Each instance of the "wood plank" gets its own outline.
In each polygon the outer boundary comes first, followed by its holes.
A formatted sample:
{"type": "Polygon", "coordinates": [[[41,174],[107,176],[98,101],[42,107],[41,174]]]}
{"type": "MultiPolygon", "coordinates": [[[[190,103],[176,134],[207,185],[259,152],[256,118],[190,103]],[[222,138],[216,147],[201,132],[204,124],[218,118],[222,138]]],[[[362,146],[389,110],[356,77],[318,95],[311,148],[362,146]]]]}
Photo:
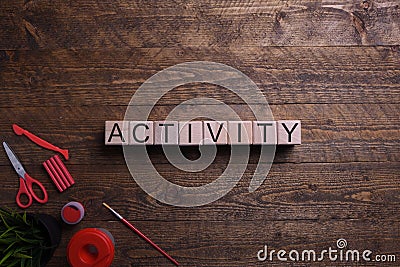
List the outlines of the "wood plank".
{"type": "MultiPolygon", "coordinates": [[[[280,149],[276,153],[275,162],[334,162],[399,161],[400,157],[399,134],[399,104],[359,105],[311,105],[301,105],[271,106],[275,119],[302,120],[302,136],[303,144],[294,148],[280,149]]],[[[48,107],[26,108],[22,107],[4,108],[0,126],[3,130],[4,140],[9,141],[21,157],[26,159],[27,163],[42,162],[51,156],[50,152],[43,153],[43,150],[31,144],[23,137],[16,136],[12,131],[11,123],[16,123],[43,138],[61,147],[70,149],[70,164],[120,164],[124,162],[121,147],[104,146],[104,120],[122,120],[126,108],[122,106],[104,107],[81,106],[83,107],[48,107]],[[39,158],[31,158],[32,152],[39,158]]],[[[160,146],[149,147],[148,152],[152,160],[157,163],[168,163],[160,146]]],[[[169,106],[156,106],[150,116],[149,120],[163,120],[173,107],[169,106]]],[[[230,107],[236,111],[243,120],[254,120],[253,116],[248,107],[240,105],[230,107]]],[[[218,148],[218,155],[214,162],[226,162],[230,156],[229,146],[218,148]]],[[[254,163],[258,162],[260,147],[253,147],[249,162],[254,163]]],[[[187,148],[185,152],[189,158],[196,158],[199,152],[192,148],[187,148]]],[[[0,164],[4,165],[7,161],[4,153],[0,153],[0,164]]],[[[135,107],[135,111],[139,114],[141,107],[135,107]]],[[[222,112],[219,116],[226,116],[222,112]]],[[[261,109],[264,106],[255,106],[261,109]]],[[[188,111],[193,108],[188,106],[188,111]]]]}
{"type": "MultiPolygon", "coordinates": [[[[81,105],[126,105],[139,86],[148,78],[164,68],[183,61],[202,60],[210,60],[228,64],[247,74],[259,87],[271,104],[306,103],[397,103],[400,99],[399,87],[400,79],[400,50],[385,48],[358,48],[285,48],[255,49],[244,52],[240,50],[209,50],[183,51],[183,56],[176,56],[181,50],[171,49],[152,49],[104,51],[104,53],[87,51],[69,51],[65,50],[28,52],[18,51],[2,51],[4,59],[0,61],[1,71],[0,80],[2,89],[1,91],[0,106],[5,107],[16,101],[21,105],[60,106],[81,105]],[[32,98],[27,92],[40,94],[41,97],[32,98]],[[235,58],[234,62],[225,58],[235,58]]],[[[211,97],[229,104],[244,103],[240,98],[226,89],[208,84],[190,84],[176,88],[161,99],[160,104],[177,104],[194,97],[211,97]]],[[[258,97],[252,97],[250,103],[261,103],[258,97]]]]}
{"type": "MultiPolygon", "coordinates": [[[[80,81],[72,82],[67,80],[65,84],[55,84],[50,80],[60,77],[60,81],[68,78],[58,76],[54,72],[52,78],[47,79],[46,75],[40,76],[44,79],[39,81],[35,77],[25,73],[17,80],[13,80],[11,85],[8,81],[4,83],[11,86],[1,89],[0,107],[9,107],[16,103],[26,106],[63,106],[61,107],[88,105],[116,106],[127,105],[141,83],[134,80],[125,84],[108,84],[92,77],[108,77],[97,72],[96,76],[87,77],[87,82],[83,82],[88,74],[79,77],[80,81]],[[36,97],[32,98],[27,92],[41,94],[42,98],[36,97]],[[34,84],[29,84],[31,80],[34,84]]],[[[361,73],[354,74],[355,78],[360,77],[360,83],[342,84],[327,83],[323,84],[319,81],[301,84],[301,80],[297,80],[292,83],[286,83],[282,80],[278,83],[271,83],[267,82],[258,85],[269,104],[325,104],[329,103],[340,104],[356,104],[369,103],[373,104],[386,103],[399,103],[400,93],[399,87],[395,84],[400,72],[396,71],[391,73],[380,72],[383,77],[387,77],[389,83],[377,84],[361,83],[362,77],[361,73]]],[[[191,84],[176,88],[162,97],[158,103],[162,105],[177,105],[185,101],[206,96],[228,104],[242,104],[243,100],[235,94],[226,89],[208,84],[191,84]]],[[[261,104],[261,99],[251,94],[249,104],[261,104]]],[[[12,72],[8,72],[6,76],[11,77],[12,72]]],[[[303,71],[300,75],[309,75],[303,71]]],[[[322,78],[313,76],[316,80],[322,78]]],[[[138,104],[145,104],[149,101],[138,104]]],[[[368,72],[363,75],[368,76],[368,72]]]]}
{"type": "MultiPolygon", "coordinates": [[[[8,107],[14,102],[28,106],[50,106],[89,105],[127,105],[134,94],[141,84],[141,80],[130,80],[132,71],[89,71],[81,70],[64,72],[60,69],[38,75],[35,71],[22,73],[17,70],[4,72],[0,103],[1,107],[8,107]],[[120,81],[112,83],[106,80],[115,73],[120,73],[120,81]],[[26,91],[41,92],[41,98],[52,101],[44,101],[39,97],[32,98],[26,91]],[[42,88],[47,88],[43,92],[42,88]]],[[[386,72],[377,72],[373,75],[369,72],[362,73],[356,72],[347,73],[348,83],[335,83],[334,79],[339,79],[343,74],[334,73],[316,74],[305,71],[287,72],[274,71],[264,74],[266,70],[252,72],[253,75],[275,75],[280,79],[273,81],[269,80],[261,81],[258,85],[270,104],[327,103],[396,103],[400,98],[398,80],[400,76],[400,71],[386,72]],[[364,82],[363,77],[370,76],[372,83],[364,82]],[[295,74],[300,76],[285,81],[284,77],[294,77],[295,74]],[[326,75],[330,75],[334,80],[330,80],[326,75]],[[309,81],[301,81],[306,78],[309,81]]],[[[244,102],[236,95],[226,89],[208,84],[191,84],[176,88],[171,91],[160,100],[159,104],[165,105],[169,104],[176,105],[186,100],[208,96],[228,104],[240,104],[244,102]]],[[[249,103],[261,103],[258,97],[250,97],[249,103]]]]}
{"type": "Polygon", "coordinates": [[[254,5],[252,1],[225,2],[217,4],[209,1],[195,2],[178,1],[178,3],[161,5],[149,2],[104,1],[100,4],[90,0],[85,0],[68,4],[62,1],[30,1],[24,4],[20,2],[13,6],[14,19],[5,21],[3,28],[18,28],[26,30],[12,32],[12,35],[19,34],[15,39],[11,39],[8,32],[3,32],[0,45],[0,49],[18,49],[21,45],[12,41],[18,39],[27,40],[22,43],[24,49],[49,48],[60,48],[139,47],[221,47],[241,47],[282,46],[317,46],[370,45],[394,45],[399,44],[400,39],[398,2],[392,1],[378,1],[367,7],[354,0],[345,5],[336,2],[302,1],[271,2],[261,1],[254,5]]]}
{"type": "Polygon", "coordinates": [[[214,61],[233,65],[233,67],[257,67],[269,69],[286,70],[301,69],[308,70],[355,71],[398,70],[400,51],[399,46],[373,46],[361,47],[357,46],[345,47],[277,47],[229,48],[224,47],[212,48],[207,47],[203,48],[188,47],[170,48],[135,48],[131,49],[117,48],[81,49],[77,50],[63,49],[45,49],[28,51],[22,50],[1,50],[1,66],[32,67],[70,68],[74,69],[85,68],[91,70],[97,68],[122,69],[138,69],[142,71],[157,71],[175,64],[190,61],[203,60],[214,61]]]}
{"type": "MultiPolygon", "coordinates": [[[[312,249],[319,252],[330,247],[335,250],[337,239],[345,237],[348,244],[348,249],[356,249],[362,251],[368,249],[374,252],[373,254],[393,254],[399,256],[399,240],[398,221],[359,220],[343,221],[258,221],[244,222],[239,220],[219,222],[206,221],[174,222],[155,221],[137,222],[134,217],[128,216],[129,220],[150,237],[184,266],[283,266],[279,260],[261,262],[257,262],[257,253],[266,244],[271,249],[299,250],[312,249]]],[[[169,266],[169,261],[119,222],[113,221],[86,221],[76,227],[67,229],[64,233],[62,242],[49,266],[58,266],[62,263],[66,265],[65,254],[65,248],[70,237],[84,225],[94,224],[110,231],[116,239],[116,253],[113,266],[169,266]]],[[[359,264],[362,262],[362,266],[376,266],[376,262],[368,262],[361,261],[357,263],[346,262],[346,264],[359,264]]],[[[333,264],[328,259],[314,266],[325,266],[333,264]]],[[[397,262],[388,262],[384,266],[397,266],[397,262]]],[[[106,218],[111,218],[110,214],[105,214],[106,218]]],[[[336,266],[339,262],[333,262],[336,266]]]]}
{"type": "MultiPolygon", "coordinates": [[[[249,193],[248,186],[257,165],[249,164],[243,176],[234,189],[225,196],[209,205],[193,208],[181,208],[162,204],[146,194],[134,181],[125,165],[93,165],[75,165],[65,162],[76,183],[63,193],[59,193],[39,163],[25,166],[28,172],[43,183],[49,194],[49,201],[45,206],[35,203],[31,210],[54,213],[70,200],[81,201],[87,209],[86,217],[92,220],[107,220],[107,211],[100,206],[104,201],[138,221],[144,220],[183,221],[202,220],[207,221],[260,220],[264,221],[285,220],[310,220],[355,219],[372,220],[378,218],[383,221],[398,218],[398,206],[400,202],[398,195],[400,188],[400,166],[398,162],[314,164],[273,164],[265,181],[255,192],[249,193]]],[[[172,182],[185,186],[200,186],[216,180],[226,168],[226,164],[214,163],[204,171],[189,174],[176,168],[170,164],[154,164],[161,175],[172,182]]],[[[2,205],[16,207],[15,198],[18,184],[18,180],[13,169],[9,165],[0,167],[2,175],[2,205]]],[[[136,169],[136,175],[147,176],[143,170],[136,169]]],[[[234,164],[233,168],[240,168],[240,165],[234,164]]]]}

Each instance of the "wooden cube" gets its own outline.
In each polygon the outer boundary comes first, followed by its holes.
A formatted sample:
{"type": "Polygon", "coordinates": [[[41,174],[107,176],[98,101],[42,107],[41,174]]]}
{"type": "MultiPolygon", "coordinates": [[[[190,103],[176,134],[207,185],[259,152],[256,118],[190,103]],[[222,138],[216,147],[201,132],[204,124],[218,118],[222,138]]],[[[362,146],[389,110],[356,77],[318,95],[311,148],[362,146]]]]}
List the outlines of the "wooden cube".
{"type": "Polygon", "coordinates": [[[202,121],[179,121],[179,145],[199,145],[203,144],[203,125],[202,121]]]}
{"type": "Polygon", "coordinates": [[[125,145],[129,144],[129,121],[106,121],[105,124],[105,145],[125,145]]]}
{"type": "Polygon", "coordinates": [[[250,121],[228,121],[228,144],[237,145],[243,144],[247,145],[252,144],[252,122],[250,121]]]}
{"type": "Polygon", "coordinates": [[[275,121],[253,121],[253,144],[264,145],[273,145],[277,144],[277,140],[276,123],[275,121]]]}
{"type": "Polygon", "coordinates": [[[278,146],[279,145],[297,145],[301,144],[301,121],[297,120],[281,120],[277,122],[278,146]]]}
{"type": "Polygon", "coordinates": [[[157,145],[177,145],[179,144],[178,135],[179,130],[178,123],[177,121],[158,121],[154,122],[154,143],[157,145]]]}
{"type": "Polygon", "coordinates": [[[129,135],[129,140],[130,140],[129,144],[138,145],[151,145],[154,143],[154,139],[153,122],[151,121],[131,121],[130,124],[129,135]]]}
{"type": "Polygon", "coordinates": [[[227,144],[227,121],[204,121],[203,124],[203,135],[204,137],[203,144],[227,144]]]}

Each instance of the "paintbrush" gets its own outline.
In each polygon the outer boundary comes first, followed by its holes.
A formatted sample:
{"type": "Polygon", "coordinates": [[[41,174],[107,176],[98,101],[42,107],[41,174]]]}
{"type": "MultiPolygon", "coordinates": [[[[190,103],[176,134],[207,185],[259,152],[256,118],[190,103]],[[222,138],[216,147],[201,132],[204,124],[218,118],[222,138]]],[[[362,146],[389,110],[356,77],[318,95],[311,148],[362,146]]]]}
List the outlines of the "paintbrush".
{"type": "Polygon", "coordinates": [[[179,263],[169,255],[157,245],[147,237],[129,222],[125,219],[118,213],[110,207],[110,206],[103,202],[102,204],[107,208],[119,219],[129,228],[133,231],[150,244],[157,250],[172,262],[177,266],[179,266],[179,263]]]}

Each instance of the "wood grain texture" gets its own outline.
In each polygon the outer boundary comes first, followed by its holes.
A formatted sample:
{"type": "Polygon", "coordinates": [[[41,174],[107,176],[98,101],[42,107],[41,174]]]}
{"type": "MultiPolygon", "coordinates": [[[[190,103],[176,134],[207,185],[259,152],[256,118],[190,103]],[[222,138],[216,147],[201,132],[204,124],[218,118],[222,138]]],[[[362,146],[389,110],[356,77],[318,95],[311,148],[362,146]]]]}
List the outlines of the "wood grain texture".
{"type": "MultiPolygon", "coordinates": [[[[169,262],[112,216],[101,204],[104,200],[185,266],[338,266],[337,262],[257,262],[257,253],[266,244],[271,249],[325,249],[330,246],[335,247],[337,238],[345,238],[350,249],[370,249],[376,254],[395,254],[398,263],[388,263],[383,266],[397,266],[400,259],[399,210],[400,198],[400,4],[394,0],[362,0],[216,1],[155,1],[95,0],[61,1],[18,0],[1,2],[0,9],[0,117],[1,138],[12,146],[31,175],[43,182],[49,193],[49,202],[45,205],[34,204],[28,211],[49,213],[57,217],[63,205],[69,201],[80,201],[85,205],[86,215],[81,223],[72,227],[64,225],[62,242],[48,266],[68,266],[65,256],[65,248],[73,234],[86,227],[102,227],[111,231],[116,240],[116,255],[112,266],[169,266],[169,262]],[[128,103],[141,84],[157,72],[173,65],[191,61],[210,61],[223,63],[238,69],[255,82],[270,105],[274,120],[302,120],[302,145],[277,149],[272,167],[266,179],[255,192],[249,193],[249,184],[259,161],[260,146],[252,146],[243,177],[227,195],[208,205],[192,208],[168,206],[150,197],[136,184],[125,163],[122,146],[104,146],[104,121],[123,120],[128,103]],[[58,192],[40,164],[55,154],[34,145],[24,137],[16,136],[12,131],[12,122],[69,151],[72,158],[64,163],[77,183],[62,193],[58,192]]],[[[150,113],[148,120],[162,121],[181,103],[192,98],[209,97],[226,103],[243,120],[256,120],[250,106],[257,111],[265,109],[258,97],[252,96],[247,104],[234,93],[216,85],[195,83],[180,86],[164,95],[150,113]]],[[[183,186],[201,186],[218,178],[228,165],[231,155],[230,146],[218,147],[216,157],[210,166],[199,172],[189,173],[175,167],[169,162],[160,146],[150,146],[147,150],[152,163],[159,173],[170,181],[183,186]]],[[[4,153],[0,153],[0,205],[16,208],[15,199],[18,180],[4,153]]],[[[201,112],[217,106],[203,101],[200,105],[181,105],[182,114],[173,120],[184,120],[194,111],[201,112]]],[[[188,160],[196,160],[201,154],[196,147],[182,147],[181,151],[188,160]]],[[[140,117],[150,105],[144,96],[134,107],[136,116],[140,117]]],[[[377,266],[376,262],[345,262],[346,266],[377,266]]],[[[246,164],[232,157],[232,168],[238,171],[246,164]]],[[[229,120],[231,115],[221,109],[218,113],[219,120],[229,120]]],[[[146,176],[146,172],[139,168],[134,175],[146,176]]],[[[181,167],[188,167],[184,160],[177,160],[181,167]]]]}
{"type": "MultiPolygon", "coordinates": [[[[7,106],[13,100],[25,105],[55,106],[86,105],[127,105],[132,95],[143,82],[162,69],[185,61],[206,60],[224,63],[237,68],[254,80],[271,104],[306,103],[398,103],[400,96],[399,90],[400,76],[400,47],[299,48],[283,47],[268,47],[270,48],[244,50],[238,49],[164,49],[114,50],[83,50],[71,51],[67,50],[33,51],[3,51],[0,63],[2,74],[0,78],[4,96],[0,101],[0,106],[7,106]],[[41,101],[26,94],[27,90],[32,93],[39,92],[52,101],[41,101]]],[[[237,96],[227,90],[210,85],[190,84],[173,89],[174,94],[167,94],[158,102],[165,105],[178,104],[194,96],[199,97],[210,96],[229,104],[244,103],[237,96]]],[[[250,103],[260,103],[258,98],[253,98],[250,103]]]]}
{"type": "MultiPolygon", "coordinates": [[[[82,201],[87,210],[87,219],[91,221],[104,220],[104,212],[101,203],[105,201],[117,209],[124,211],[127,216],[141,221],[162,219],[162,221],[214,221],[237,220],[244,221],[261,220],[265,221],[316,220],[328,221],[339,219],[344,220],[358,219],[371,220],[379,218],[383,220],[395,218],[398,211],[399,199],[398,192],[400,185],[400,166],[397,162],[377,163],[342,163],[274,164],[266,180],[260,188],[252,194],[248,192],[249,182],[256,168],[256,164],[249,164],[243,177],[235,188],[223,198],[209,205],[193,208],[181,208],[164,205],[144,193],[134,181],[125,165],[105,165],[94,174],[93,170],[99,165],[66,165],[77,183],[60,195],[41,165],[28,165],[27,170],[48,188],[50,200],[55,199],[60,201],[51,201],[44,206],[35,203],[35,208],[52,212],[60,208],[68,201],[82,201]]],[[[227,166],[219,163],[210,166],[204,171],[188,175],[169,164],[157,164],[156,167],[160,174],[175,183],[185,186],[199,186],[215,180],[227,166]]],[[[13,206],[18,180],[10,166],[1,166],[0,170],[4,174],[2,194],[4,198],[4,204],[13,206]]],[[[140,176],[147,174],[138,169],[135,173],[140,176]]]]}
{"type": "Polygon", "coordinates": [[[1,38],[0,49],[75,48],[123,47],[128,48],[151,47],[174,47],[178,46],[189,47],[260,47],[274,45],[278,46],[389,45],[398,44],[400,39],[399,20],[399,4],[395,1],[377,1],[368,6],[354,0],[348,4],[332,1],[261,1],[254,3],[250,1],[232,1],[217,3],[213,1],[178,1],[174,3],[162,4],[152,1],[101,1],[85,0],[67,4],[63,1],[18,1],[7,5],[3,12],[8,18],[4,20],[3,30],[11,27],[12,31],[1,30],[0,37],[12,34],[19,42],[14,42],[9,38],[1,38]]]}

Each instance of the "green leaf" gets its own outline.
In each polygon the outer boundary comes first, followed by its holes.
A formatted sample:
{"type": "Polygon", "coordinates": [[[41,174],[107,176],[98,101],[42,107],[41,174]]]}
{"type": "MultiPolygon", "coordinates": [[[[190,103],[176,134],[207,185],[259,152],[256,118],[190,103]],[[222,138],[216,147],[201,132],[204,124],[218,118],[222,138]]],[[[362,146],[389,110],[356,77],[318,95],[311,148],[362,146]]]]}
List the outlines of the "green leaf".
{"type": "Polygon", "coordinates": [[[11,256],[13,252],[11,251],[9,251],[0,261],[0,266],[11,256]]]}
{"type": "Polygon", "coordinates": [[[14,245],[18,243],[19,242],[15,241],[9,245],[4,251],[5,252],[7,252],[9,250],[13,252],[14,254],[14,250],[12,249],[11,249],[14,245]]]}
{"type": "Polygon", "coordinates": [[[13,256],[17,258],[31,259],[33,257],[31,256],[20,253],[15,253],[13,256]]]}
{"type": "Polygon", "coordinates": [[[4,224],[7,228],[11,228],[10,227],[7,223],[3,215],[4,214],[0,214],[0,218],[1,218],[4,224]]]}
{"type": "Polygon", "coordinates": [[[29,225],[29,223],[27,221],[27,214],[25,211],[22,217],[22,219],[25,224],[29,225]]]}
{"type": "Polygon", "coordinates": [[[12,238],[6,238],[0,239],[0,244],[4,244],[6,245],[10,243],[15,241],[16,238],[14,237],[10,237],[12,238]]]}
{"type": "Polygon", "coordinates": [[[18,227],[14,226],[9,228],[0,235],[0,239],[5,236],[5,235],[11,231],[12,231],[18,227]]]}
{"type": "Polygon", "coordinates": [[[31,250],[33,246],[31,245],[27,245],[23,246],[19,246],[15,251],[15,253],[26,253],[30,251],[31,251],[31,250]]]}
{"type": "Polygon", "coordinates": [[[17,234],[16,235],[18,239],[27,243],[34,244],[36,244],[40,243],[40,240],[27,238],[20,236],[22,235],[17,234]]]}
{"type": "Polygon", "coordinates": [[[18,211],[8,210],[0,207],[0,266],[14,267],[17,266],[40,266],[43,251],[47,249],[48,245],[47,246],[46,232],[45,228],[40,225],[36,216],[28,216],[26,212],[23,213],[18,211]]]}

